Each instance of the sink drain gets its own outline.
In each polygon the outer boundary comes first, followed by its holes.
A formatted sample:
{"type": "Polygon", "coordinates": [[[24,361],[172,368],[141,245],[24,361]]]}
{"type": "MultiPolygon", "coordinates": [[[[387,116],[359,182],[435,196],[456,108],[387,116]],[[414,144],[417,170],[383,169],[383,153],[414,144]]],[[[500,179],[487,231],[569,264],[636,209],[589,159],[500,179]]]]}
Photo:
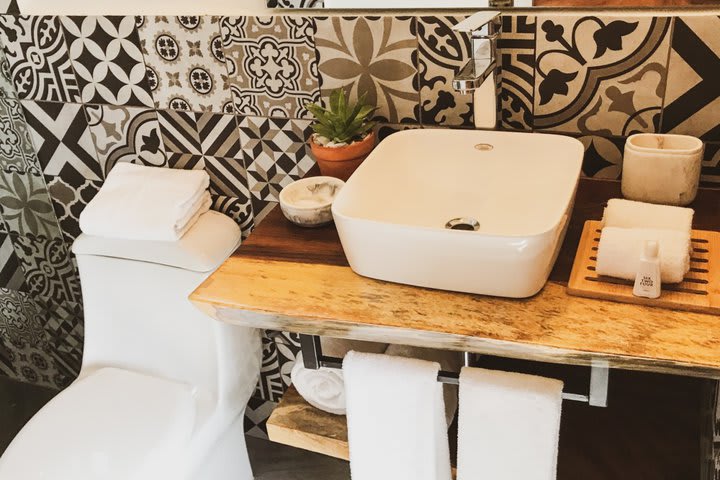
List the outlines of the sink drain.
{"type": "Polygon", "coordinates": [[[453,230],[470,231],[475,231],[479,230],[480,226],[479,222],[473,218],[465,217],[459,217],[451,220],[446,223],[445,228],[453,230]]]}

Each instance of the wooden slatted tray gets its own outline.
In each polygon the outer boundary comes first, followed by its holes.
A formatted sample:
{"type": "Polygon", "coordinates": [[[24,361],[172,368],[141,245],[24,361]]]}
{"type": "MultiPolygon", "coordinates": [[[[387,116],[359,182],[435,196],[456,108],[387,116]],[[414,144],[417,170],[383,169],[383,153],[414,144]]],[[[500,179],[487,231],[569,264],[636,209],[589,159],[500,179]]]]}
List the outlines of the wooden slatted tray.
{"type": "Polygon", "coordinates": [[[586,221],[568,284],[568,293],[572,295],[673,309],[716,314],[720,314],[720,232],[692,230],[692,240],[691,269],[683,282],[676,284],[664,284],[661,297],[657,299],[638,298],[633,295],[633,282],[595,274],[596,257],[602,225],[601,221],[586,221]]]}

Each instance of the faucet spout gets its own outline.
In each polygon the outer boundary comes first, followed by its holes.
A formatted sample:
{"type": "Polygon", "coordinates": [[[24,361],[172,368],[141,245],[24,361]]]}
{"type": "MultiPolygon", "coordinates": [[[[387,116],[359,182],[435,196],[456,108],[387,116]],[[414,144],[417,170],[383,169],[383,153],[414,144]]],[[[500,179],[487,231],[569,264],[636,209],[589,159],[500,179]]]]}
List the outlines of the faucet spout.
{"type": "Polygon", "coordinates": [[[452,85],[455,90],[462,94],[470,93],[480,87],[485,81],[489,77],[493,74],[496,68],[496,62],[494,58],[485,58],[483,59],[470,59],[457,74],[453,80],[452,85]]]}

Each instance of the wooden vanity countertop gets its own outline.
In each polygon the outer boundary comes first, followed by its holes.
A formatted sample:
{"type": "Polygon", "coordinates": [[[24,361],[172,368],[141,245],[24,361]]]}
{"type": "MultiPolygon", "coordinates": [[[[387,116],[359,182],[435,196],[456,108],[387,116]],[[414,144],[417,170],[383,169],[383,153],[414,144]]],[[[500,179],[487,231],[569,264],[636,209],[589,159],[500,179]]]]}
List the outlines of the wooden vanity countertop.
{"type": "MultiPolygon", "coordinates": [[[[258,328],[464,351],[553,363],[588,365],[594,360],[607,360],[611,367],[714,378],[720,378],[720,316],[686,312],[570,296],[566,292],[566,286],[584,222],[589,219],[600,219],[607,199],[621,197],[619,183],[585,179],[580,182],[576,203],[567,236],[549,282],[539,294],[529,299],[515,300],[426,289],[374,280],[357,275],[349,267],[334,226],[305,230],[288,222],[276,206],[244,244],[213,274],[191,294],[190,299],[205,312],[220,321],[258,328]]],[[[720,190],[701,190],[695,204],[695,229],[720,230],[720,190]]]]}

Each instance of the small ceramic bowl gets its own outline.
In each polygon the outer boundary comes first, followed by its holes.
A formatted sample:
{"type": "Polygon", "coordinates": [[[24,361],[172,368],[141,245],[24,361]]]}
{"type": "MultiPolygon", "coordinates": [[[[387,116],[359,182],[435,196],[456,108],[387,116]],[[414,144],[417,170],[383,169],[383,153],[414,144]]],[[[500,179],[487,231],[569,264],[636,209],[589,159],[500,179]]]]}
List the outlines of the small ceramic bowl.
{"type": "Polygon", "coordinates": [[[332,203],[334,199],[344,185],[343,181],[332,177],[320,176],[302,179],[284,187],[279,196],[280,205],[283,213],[288,220],[297,225],[304,227],[317,227],[329,224],[333,221],[331,210],[332,203]]]}

